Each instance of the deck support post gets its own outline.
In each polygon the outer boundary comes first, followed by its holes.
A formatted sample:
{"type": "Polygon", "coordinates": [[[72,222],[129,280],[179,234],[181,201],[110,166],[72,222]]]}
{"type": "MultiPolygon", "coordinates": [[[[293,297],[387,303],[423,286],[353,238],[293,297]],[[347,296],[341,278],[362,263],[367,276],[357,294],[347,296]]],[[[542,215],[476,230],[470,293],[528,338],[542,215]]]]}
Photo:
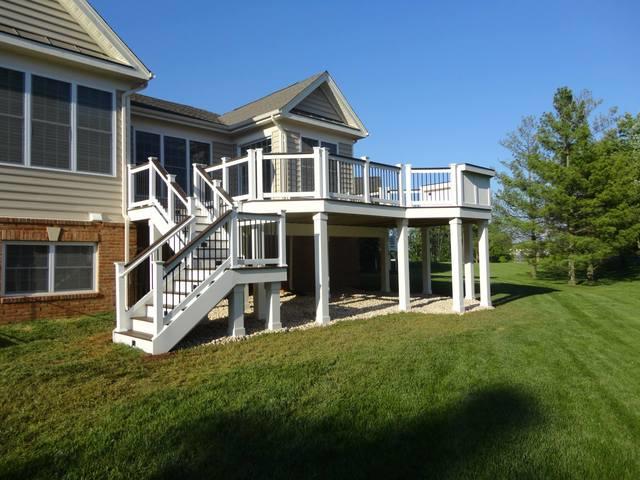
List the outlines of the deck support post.
{"type": "Polygon", "coordinates": [[[459,218],[455,218],[450,221],[451,266],[452,284],[452,311],[456,313],[464,313],[465,310],[463,294],[463,267],[462,228],[462,220],[459,218]]]}
{"type": "Polygon", "coordinates": [[[473,230],[473,224],[469,223],[464,225],[464,238],[463,242],[464,246],[464,269],[465,291],[465,300],[471,300],[475,299],[475,288],[474,265],[474,253],[473,230]]]}
{"type": "Polygon", "coordinates": [[[384,236],[380,238],[380,255],[381,291],[385,293],[390,293],[390,265],[389,242],[389,231],[385,230],[384,236]]]}
{"type": "Polygon", "coordinates": [[[329,263],[327,213],[317,213],[313,216],[314,228],[314,246],[315,268],[315,289],[316,311],[316,323],[323,325],[328,324],[330,320],[329,307],[329,263]]]}
{"type": "Polygon", "coordinates": [[[245,285],[241,284],[237,284],[232,289],[228,297],[228,335],[234,337],[245,336],[244,319],[244,297],[245,285]]]}
{"type": "Polygon", "coordinates": [[[397,221],[398,229],[397,254],[398,270],[398,294],[399,302],[398,307],[400,311],[410,311],[410,287],[409,264],[409,234],[408,219],[400,219],[397,221]]]}
{"type": "Polygon", "coordinates": [[[263,283],[254,283],[253,286],[253,300],[254,314],[257,320],[266,320],[268,316],[267,305],[268,307],[267,284],[263,283]]]}
{"type": "Polygon", "coordinates": [[[426,295],[432,294],[431,267],[431,259],[430,236],[429,227],[423,227],[421,231],[422,249],[422,293],[426,295]]]}
{"type": "Polygon", "coordinates": [[[276,331],[282,329],[280,311],[281,307],[280,298],[280,282],[270,282],[264,285],[266,292],[266,298],[268,306],[268,312],[266,328],[271,331],[276,331]]]}
{"type": "Polygon", "coordinates": [[[484,220],[479,223],[479,240],[478,244],[479,256],[480,295],[480,306],[483,307],[488,308],[492,306],[491,298],[490,279],[489,254],[489,236],[488,221],[484,220]]]}

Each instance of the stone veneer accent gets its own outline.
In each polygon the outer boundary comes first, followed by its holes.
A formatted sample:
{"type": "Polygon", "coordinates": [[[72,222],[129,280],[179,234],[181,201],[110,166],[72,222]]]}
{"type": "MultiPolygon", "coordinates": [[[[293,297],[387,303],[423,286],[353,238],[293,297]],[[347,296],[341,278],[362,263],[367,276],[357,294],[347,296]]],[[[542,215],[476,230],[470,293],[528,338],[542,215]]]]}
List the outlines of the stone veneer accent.
{"type": "MultiPolygon", "coordinates": [[[[25,296],[0,296],[0,324],[37,319],[67,317],[85,315],[115,310],[115,271],[114,262],[123,260],[124,223],[91,222],[33,219],[0,218],[0,273],[3,268],[4,241],[49,241],[47,227],[61,227],[59,242],[95,242],[97,246],[97,279],[98,291],[73,294],[40,294],[25,296]]],[[[132,222],[131,231],[130,251],[134,254],[136,242],[135,226],[132,222]]]]}

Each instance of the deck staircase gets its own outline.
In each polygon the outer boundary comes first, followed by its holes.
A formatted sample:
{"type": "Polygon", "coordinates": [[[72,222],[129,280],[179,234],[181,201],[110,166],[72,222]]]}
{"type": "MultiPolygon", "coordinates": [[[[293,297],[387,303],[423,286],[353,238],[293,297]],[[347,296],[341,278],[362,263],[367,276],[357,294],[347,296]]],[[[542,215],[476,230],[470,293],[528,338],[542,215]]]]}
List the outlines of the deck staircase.
{"type": "MultiPolygon", "coordinates": [[[[113,341],[136,347],[148,353],[157,354],[167,352],[204,319],[211,310],[240,286],[251,284],[272,284],[287,280],[284,250],[284,214],[250,214],[239,212],[238,207],[216,181],[211,179],[200,164],[194,166],[194,195],[188,198],[172,177],[153,159],[147,164],[130,168],[135,184],[130,186],[131,218],[150,221],[162,235],[127,264],[116,263],[116,296],[117,324],[113,334],[113,341]]],[[[229,328],[232,334],[243,334],[243,329],[229,328]]],[[[230,312],[231,321],[243,312],[230,312]]],[[[279,325],[279,321],[269,320],[268,325],[279,325]]]]}

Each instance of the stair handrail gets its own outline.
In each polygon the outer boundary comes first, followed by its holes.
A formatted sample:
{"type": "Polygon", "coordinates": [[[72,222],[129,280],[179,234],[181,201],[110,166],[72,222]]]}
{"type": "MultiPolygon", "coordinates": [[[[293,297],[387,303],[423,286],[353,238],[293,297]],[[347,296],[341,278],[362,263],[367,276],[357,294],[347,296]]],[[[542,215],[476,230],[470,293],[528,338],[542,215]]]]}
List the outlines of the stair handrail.
{"type": "Polygon", "coordinates": [[[212,179],[206,169],[206,165],[202,164],[193,164],[193,181],[194,193],[196,200],[207,212],[210,221],[213,221],[235,205],[233,198],[222,188],[220,180],[212,179]],[[207,201],[207,194],[210,194],[211,200],[207,201]]]}
{"type": "Polygon", "coordinates": [[[124,270],[120,272],[120,276],[124,276],[130,272],[148,258],[170,241],[172,237],[179,233],[183,229],[192,225],[196,220],[196,216],[191,215],[180,223],[171,228],[168,232],[163,235],[140,252],[129,262],[124,265],[124,270]]]}

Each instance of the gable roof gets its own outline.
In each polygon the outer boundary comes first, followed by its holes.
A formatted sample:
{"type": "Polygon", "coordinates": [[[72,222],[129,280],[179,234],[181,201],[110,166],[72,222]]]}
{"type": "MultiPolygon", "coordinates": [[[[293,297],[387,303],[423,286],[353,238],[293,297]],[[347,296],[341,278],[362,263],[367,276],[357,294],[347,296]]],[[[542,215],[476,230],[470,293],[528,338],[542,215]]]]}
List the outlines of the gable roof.
{"type": "Polygon", "coordinates": [[[268,95],[244,105],[224,114],[220,116],[221,121],[229,125],[239,124],[260,116],[280,109],[287,105],[292,100],[326,72],[321,72],[268,95]]]}
{"type": "Polygon", "coordinates": [[[152,78],[152,74],[110,27],[102,17],[84,0],[0,0],[0,39],[5,43],[34,50],[109,69],[147,80],[152,78]]]}
{"type": "Polygon", "coordinates": [[[177,115],[207,122],[218,126],[225,125],[220,121],[220,117],[218,114],[202,109],[183,104],[178,103],[139,94],[131,94],[131,101],[132,105],[142,107],[148,109],[177,115]]]}

